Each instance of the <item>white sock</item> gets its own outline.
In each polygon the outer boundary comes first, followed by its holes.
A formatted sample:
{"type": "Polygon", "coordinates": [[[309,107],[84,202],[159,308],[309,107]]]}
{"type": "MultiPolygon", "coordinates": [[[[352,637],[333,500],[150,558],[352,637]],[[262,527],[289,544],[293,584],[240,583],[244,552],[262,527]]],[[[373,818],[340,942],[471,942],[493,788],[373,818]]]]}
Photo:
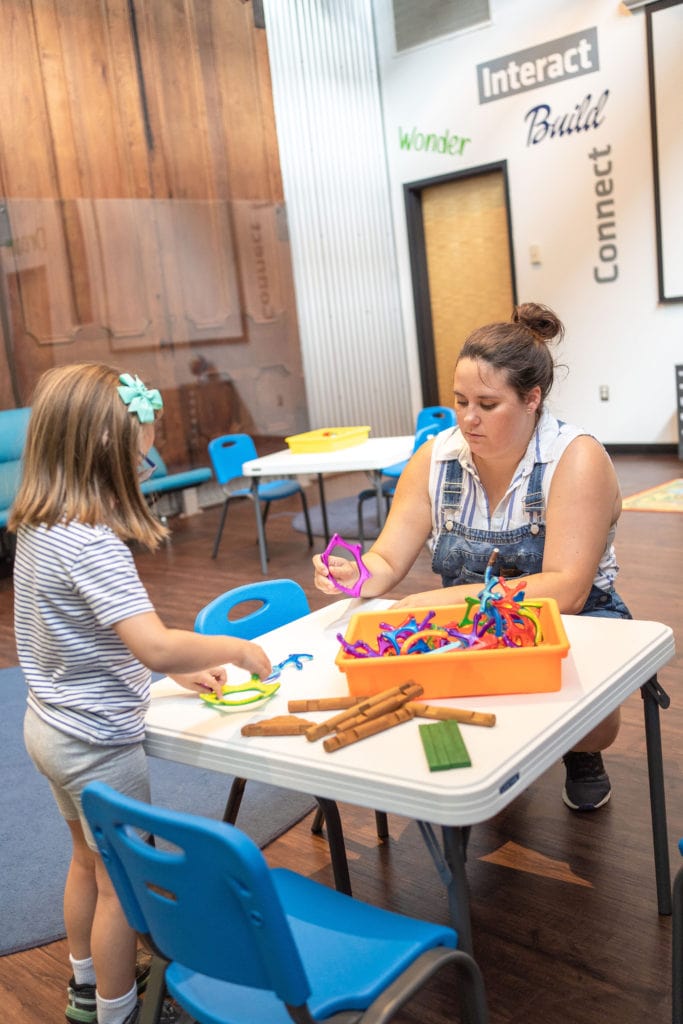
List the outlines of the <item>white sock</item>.
{"type": "Polygon", "coordinates": [[[74,959],[69,953],[69,957],[73,972],[74,979],[77,985],[85,985],[83,984],[95,985],[96,980],[92,956],[81,960],[74,959]]]}
{"type": "Polygon", "coordinates": [[[97,1019],[98,1024],[122,1024],[137,1005],[137,988],[134,984],[132,988],[126,995],[111,1000],[103,999],[96,991],[97,1019]]]}

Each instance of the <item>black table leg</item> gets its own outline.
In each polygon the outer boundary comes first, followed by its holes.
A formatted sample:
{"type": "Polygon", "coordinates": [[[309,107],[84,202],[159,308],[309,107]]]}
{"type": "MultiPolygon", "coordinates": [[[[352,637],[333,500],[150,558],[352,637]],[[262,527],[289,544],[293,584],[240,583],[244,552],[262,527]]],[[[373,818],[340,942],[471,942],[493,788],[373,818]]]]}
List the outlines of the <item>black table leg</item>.
{"type": "Polygon", "coordinates": [[[441,878],[446,888],[452,925],[459,935],[458,947],[468,953],[472,954],[472,936],[468,888],[465,867],[467,843],[471,826],[442,826],[443,853],[439,846],[432,825],[418,820],[419,828],[441,878]]]}
{"type": "Polygon", "coordinates": [[[659,684],[655,675],[640,688],[643,700],[651,810],[658,907],[660,915],[670,915],[672,911],[670,866],[668,844],[661,736],[659,713],[660,707],[666,709],[671,700],[659,684]]]}
{"type": "Polygon", "coordinates": [[[324,816],[336,890],[352,896],[350,877],[340,816],[336,802],[328,798],[315,797],[324,816]]]}
{"type": "Polygon", "coordinates": [[[327,512],[325,497],[323,477],[323,473],[318,473],[318,483],[321,511],[323,528],[324,532],[326,545],[329,544],[330,538],[331,536],[328,523],[327,512]]]}

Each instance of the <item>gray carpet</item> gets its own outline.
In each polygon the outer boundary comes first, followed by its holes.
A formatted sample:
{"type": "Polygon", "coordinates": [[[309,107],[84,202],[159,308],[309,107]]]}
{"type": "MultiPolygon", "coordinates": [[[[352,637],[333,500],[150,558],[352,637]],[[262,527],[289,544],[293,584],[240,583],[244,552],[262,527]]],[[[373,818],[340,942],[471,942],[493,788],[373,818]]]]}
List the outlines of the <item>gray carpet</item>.
{"type": "MultiPolygon", "coordinates": [[[[0,869],[0,956],[39,946],[63,937],[62,896],[71,845],[69,831],[57,809],[46,779],[37,772],[24,748],[22,731],[26,699],[26,687],[20,668],[0,670],[0,869]]],[[[157,804],[221,819],[232,779],[227,775],[188,767],[150,757],[153,801],[157,804]]],[[[315,806],[315,801],[309,796],[250,781],[246,788],[237,824],[262,847],[289,829],[315,806]]]]}
{"type": "MultiPolygon", "coordinates": [[[[354,539],[359,537],[357,510],[357,496],[326,502],[328,523],[331,533],[337,533],[344,539],[354,539]]],[[[375,539],[378,535],[378,529],[376,500],[372,498],[363,503],[363,529],[365,539],[375,539]]],[[[312,531],[316,536],[324,536],[321,507],[317,505],[309,508],[312,531]]],[[[298,513],[292,520],[292,526],[296,530],[305,534],[306,528],[303,513],[298,513]]]]}

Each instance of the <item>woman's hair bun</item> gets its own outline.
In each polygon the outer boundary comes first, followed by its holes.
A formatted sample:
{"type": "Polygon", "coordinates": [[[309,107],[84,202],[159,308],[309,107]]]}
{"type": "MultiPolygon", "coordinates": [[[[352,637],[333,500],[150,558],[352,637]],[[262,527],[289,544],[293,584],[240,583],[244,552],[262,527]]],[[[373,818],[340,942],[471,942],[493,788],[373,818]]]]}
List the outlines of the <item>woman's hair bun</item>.
{"type": "Polygon", "coordinates": [[[511,321],[527,328],[538,338],[547,341],[557,338],[559,341],[563,337],[564,328],[562,323],[554,312],[548,307],[535,303],[524,303],[514,307],[511,321]]]}

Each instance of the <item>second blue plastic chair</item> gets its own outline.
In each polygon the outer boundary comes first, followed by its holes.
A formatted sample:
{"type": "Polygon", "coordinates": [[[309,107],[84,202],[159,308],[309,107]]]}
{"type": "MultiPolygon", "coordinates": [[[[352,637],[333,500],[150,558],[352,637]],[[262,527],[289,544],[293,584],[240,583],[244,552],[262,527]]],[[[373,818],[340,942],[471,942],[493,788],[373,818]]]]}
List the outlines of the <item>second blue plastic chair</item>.
{"type": "MultiPolygon", "coordinates": [[[[208,635],[225,635],[250,640],[308,614],[310,609],[306,594],[299,584],[289,578],[259,581],[234,588],[215,598],[197,613],[194,625],[195,632],[208,635]],[[240,616],[231,618],[230,613],[243,608],[240,616]]],[[[223,816],[224,821],[234,824],[240,807],[246,783],[246,779],[235,777],[232,783],[223,816]]]]}
{"type": "MultiPolygon", "coordinates": [[[[400,474],[409,460],[402,463],[397,463],[392,467],[382,470],[382,474],[389,477],[382,482],[382,493],[385,499],[387,513],[394,494],[400,474]],[[393,477],[389,471],[394,469],[398,470],[393,477]]],[[[376,488],[366,488],[358,494],[357,509],[358,536],[362,547],[365,543],[365,535],[363,515],[363,507],[366,502],[376,497],[376,488]]],[[[436,420],[431,423],[426,423],[417,430],[412,452],[413,455],[423,444],[445,428],[438,426],[436,420]]]]}
{"type": "MultiPolygon", "coordinates": [[[[243,464],[258,457],[253,439],[245,433],[223,435],[210,441],[207,447],[217,481],[226,494],[219,526],[212,553],[212,558],[216,558],[220,544],[230,501],[237,498],[246,498],[255,502],[255,493],[250,486],[244,486],[242,470],[243,464]]],[[[258,483],[257,492],[258,500],[264,503],[263,524],[265,525],[271,502],[296,495],[300,496],[308,534],[309,546],[313,546],[313,538],[305,493],[297,480],[291,479],[278,479],[258,483]]],[[[260,510],[256,509],[257,516],[260,510]]]]}

